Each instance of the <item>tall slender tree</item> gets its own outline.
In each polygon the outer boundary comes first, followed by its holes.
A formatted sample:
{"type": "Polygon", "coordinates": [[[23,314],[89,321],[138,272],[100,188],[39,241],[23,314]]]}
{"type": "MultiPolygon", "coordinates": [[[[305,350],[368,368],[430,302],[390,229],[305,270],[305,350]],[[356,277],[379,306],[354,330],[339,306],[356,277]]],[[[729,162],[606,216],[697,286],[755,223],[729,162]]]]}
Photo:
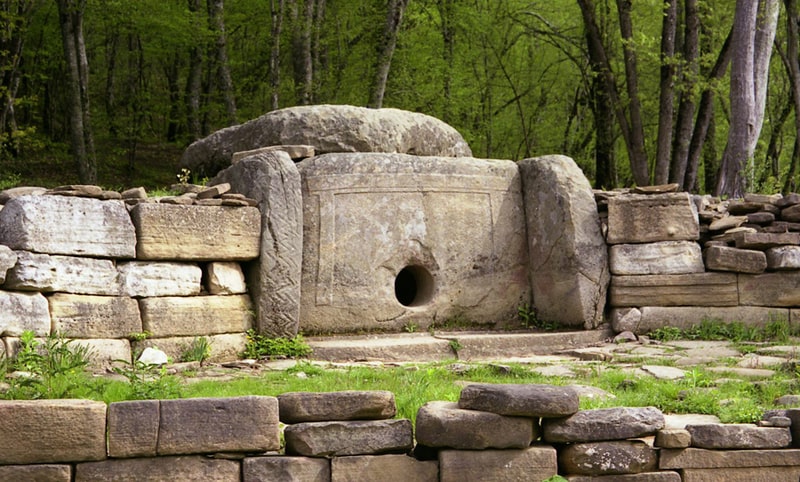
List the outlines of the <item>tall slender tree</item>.
{"type": "Polygon", "coordinates": [[[396,46],[398,33],[401,25],[404,12],[410,0],[388,0],[386,20],[382,36],[378,46],[378,51],[376,63],[375,74],[372,86],[370,90],[370,97],[368,106],[372,108],[378,108],[382,107],[389,73],[393,56],[396,46]]]}

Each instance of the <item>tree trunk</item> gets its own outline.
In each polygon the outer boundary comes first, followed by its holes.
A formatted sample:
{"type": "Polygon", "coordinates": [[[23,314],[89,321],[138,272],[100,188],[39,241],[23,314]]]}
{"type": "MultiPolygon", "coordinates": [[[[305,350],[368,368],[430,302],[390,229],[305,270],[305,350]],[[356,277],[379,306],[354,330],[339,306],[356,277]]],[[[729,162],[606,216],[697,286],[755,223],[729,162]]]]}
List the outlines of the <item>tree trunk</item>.
{"type": "Polygon", "coordinates": [[[769,61],[777,18],[777,12],[773,14],[777,0],[761,0],[757,2],[749,0],[737,0],[735,13],[731,48],[733,52],[730,89],[731,123],[728,135],[728,140],[723,156],[715,194],[728,196],[734,198],[743,196],[746,191],[746,167],[753,154],[763,120],[766,84],[768,71],[765,67],[769,61]],[[763,13],[759,22],[759,11],[763,13]]]}
{"type": "Polygon", "coordinates": [[[698,60],[699,56],[699,42],[700,26],[697,8],[697,0],[685,0],[685,29],[683,55],[685,63],[682,70],[681,81],[681,92],[675,131],[673,139],[673,150],[670,168],[670,182],[678,183],[681,190],[691,190],[693,186],[689,185],[687,171],[689,166],[688,157],[693,128],[696,107],[694,90],[699,70],[698,60]]]}
{"type": "Polygon", "coordinates": [[[271,28],[271,48],[269,68],[270,70],[269,74],[271,91],[271,110],[277,110],[280,106],[279,102],[280,82],[280,52],[281,36],[285,5],[284,0],[274,0],[270,0],[271,28]]]}
{"type": "Polygon", "coordinates": [[[794,183],[794,175],[796,171],[798,163],[798,144],[797,139],[800,139],[800,104],[800,59],[798,51],[798,42],[800,42],[800,35],[798,32],[798,15],[797,0],[784,0],[784,4],[787,12],[787,39],[786,60],[785,65],[787,66],[790,82],[795,114],[795,123],[796,139],[789,170],[783,188],[783,192],[787,193],[792,190],[794,183]]]}
{"type": "Polygon", "coordinates": [[[302,0],[292,0],[292,10],[293,38],[292,42],[294,75],[296,98],[296,102],[301,105],[310,105],[313,101],[313,58],[311,50],[312,46],[311,37],[313,22],[314,0],[305,0],[303,4],[303,15],[300,15],[298,3],[302,0]]]}
{"type": "Polygon", "coordinates": [[[441,22],[441,32],[443,45],[442,56],[444,65],[442,81],[443,95],[442,118],[444,122],[449,123],[451,119],[451,89],[453,68],[455,39],[454,12],[454,0],[438,0],[437,5],[441,22]]]}
{"type": "MultiPolygon", "coordinates": [[[[14,107],[16,102],[17,93],[21,77],[20,66],[26,33],[30,20],[31,14],[35,4],[33,0],[10,1],[0,2],[0,11],[5,12],[3,27],[3,32],[0,36],[0,152],[2,152],[3,138],[7,136],[7,140],[12,140],[17,129],[17,125],[14,107]]],[[[12,149],[16,152],[16,145],[12,149]]]]}
{"type": "MultiPolygon", "coordinates": [[[[202,47],[199,41],[196,41],[190,49],[189,56],[189,70],[186,83],[186,99],[187,121],[188,130],[190,141],[196,140],[202,138],[202,130],[200,116],[200,106],[203,70],[202,67],[202,47]]],[[[198,12],[200,11],[200,0],[188,0],[188,7],[195,21],[195,29],[199,30],[198,12]]],[[[203,38],[198,33],[197,38],[203,38]]]]}
{"type": "Polygon", "coordinates": [[[94,148],[89,111],[88,82],[88,63],[85,50],[82,26],[86,0],[56,0],[59,12],[59,19],[62,35],[62,41],[67,69],[68,99],[68,107],[70,123],[70,136],[72,149],[77,165],[79,178],[81,183],[92,184],[96,183],[96,163],[94,155],[94,148]]]}
{"type": "Polygon", "coordinates": [[[595,75],[591,84],[591,107],[594,119],[595,131],[595,180],[594,187],[598,189],[610,189],[617,186],[618,181],[616,171],[613,124],[614,115],[605,87],[605,83],[595,75]]]}
{"type": "Polygon", "coordinates": [[[217,66],[217,72],[219,89],[223,97],[227,116],[228,125],[233,125],[237,124],[237,113],[234,89],[230,71],[226,43],[227,45],[227,38],[225,30],[224,15],[224,0],[207,0],[207,5],[210,29],[214,36],[215,58],[217,66]]]}
{"type": "Polygon", "coordinates": [[[674,102],[674,85],[676,68],[675,63],[675,43],[677,20],[677,0],[668,0],[662,20],[660,84],[659,121],[658,126],[656,159],[654,173],[654,184],[667,184],[669,175],[672,142],[674,102]]]}
{"type": "Polygon", "coordinates": [[[409,0],[389,0],[387,10],[386,22],[381,41],[379,45],[374,79],[372,88],[370,92],[370,99],[367,107],[376,108],[381,108],[382,106],[392,59],[396,46],[397,38],[405,8],[407,7],[409,0]]]}

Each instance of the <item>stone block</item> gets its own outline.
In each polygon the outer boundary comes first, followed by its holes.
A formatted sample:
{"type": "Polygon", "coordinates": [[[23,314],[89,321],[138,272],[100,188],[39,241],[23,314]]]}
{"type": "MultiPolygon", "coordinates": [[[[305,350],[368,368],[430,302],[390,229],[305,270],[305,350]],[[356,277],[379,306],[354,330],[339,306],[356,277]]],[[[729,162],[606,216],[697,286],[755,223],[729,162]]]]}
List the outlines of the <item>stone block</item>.
{"type": "Polygon", "coordinates": [[[228,182],[237,191],[253,199],[258,203],[261,214],[262,238],[259,257],[252,265],[247,276],[257,313],[256,327],[259,333],[275,336],[291,337],[297,334],[299,330],[301,279],[303,248],[303,203],[300,173],[292,160],[285,152],[270,152],[250,157],[219,173],[211,183],[228,182]]]}
{"type": "MultiPolygon", "coordinates": [[[[793,270],[800,269],[800,246],[779,246],[767,249],[766,253],[767,267],[771,270],[793,270]]],[[[800,233],[792,233],[795,234],[800,234],[800,233]]]]}
{"type": "Polygon", "coordinates": [[[702,273],[705,269],[703,262],[701,249],[698,243],[691,241],[667,241],[642,244],[618,244],[609,247],[609,262],[610,270],[613,275],[668,275],[692,273],[702,273]]]}
{"type": "Polygon", "coordinates": [[[754,450],[709,450],[697,448],[689,448],[685,449],[662,449],[660,453],[659,468],[664,469],[716,469],[754,467],[800,466],[800,449],[754,450]]]}
{"type": "Polygon", "coordinates": [[[738,306],[738,282],[736,274],[730,273],[716,273],[706,272],[702,273],[668,275],[612,276],[609,291],[609,305],[613,307],[639,306],[738,306]],[[713,296],[708,295],[713,292],[713,296]]]}
{"type": "Polygon", "coordinates": [[[58,292],[81,294],[115,296],[121,294],[118,279],[118,273],[112,261],[107,259],[100,259],[70,256],[64,256],[32,253],[27,251],[17,251],[18,260],[16,265],[7,273],[6,288],[25,291],[58,292]]]}
{"type": "Polygon", "coordinates": [[[108,456],[114,458],[153,457],[157,456],[157,446],[159,427],[160,404],[158,400],[140,400],[113,403],[109,405],[107,417],[108,447],[108,456]]]}
{"type": "Polygon", "coordinates": [[[149,262],[133,261],[118,264],[120,288],[120,292],[126,296],[138,297],[187,296],[191,296],[199,294],[201,290],[202,269],[196,264],[169,262],[149,262]]]}
{"type": "Polygon", "coordinates": [[[699,239],[699,224],[697,211],[687,192],[652,195],[621,195],[610,198],[608,205],[608,229],[607,240],[609,244],[642,243],[665,241],[694,240],[699,239]]]}
{"type": "Polygon", "coordinates": [[[44,464],[101,460],[106,457],[106,403],[85,400],[25,400],[7,401],[0,401],[0,431],[3,435],[0,439],[0,464],[44,464]]]}
{"type": "Polygon", "coordinates": [[[704,253],[704,257],[706,268],[713,271],[725,271],[754,274],[762,273],[767,267],[767,261],[766,254],[762,251],[741,249],[724,246],[709,246],[704,253]]]}
{"type": "Polygon", "coordinates": [[[689,425],[685,428],[691,435],[693,447],[712,449],[774,449],[788,447],[791,443],[791,435],[789,427],[760,427],[753,424],[705,424],[703,425],[689,425]]]}
{"type": "Polygon", "coordinates": [[[17,254],[12,250],[8,247],[4,245],[0,245],[0,284],[5,283],[7,276],[7,271],[13,267],[14,267],[17,262],[17,254]]]}
{"type": "Polygon", "coordinates": [[[134,206],[130,213],[137,235],[136,256],[138,260],[153,260],[232,261],[249,260],[258,257],[261,234],[261,216],[258,209],[254,207],[181,206],[158,203],[144,203],[134,206]]]}
{"type": "Polygon", "coordinates": [[[247,338],[246,333],[233,333],[229,334],[187,336],[181,337],[153,338],[133,342],[133,350],[138,353],[149,347],[161,349],[172,361],[179,361],[197,337],[205,337],[210,346],[211,352],[207,361],[212,362],[222,362],[240,359],[242,354],[246,350],[247,338]]]}
{"type": "Polygon", "coordinates": [[[464,450],[481,450],[489,448],[501,449],[512,448],[525,448],[538,437],[538,426],[532,418],[505,416],[483,411],[460,409],[457,403],[450,402],[432,401],[419,408],[416,420],[416,443],[429,447],[443,447],[464,450]]]}
{"type": "Polygon", "coordinates": [[[635,474],[628,474],[600,476],[567,475],[565,478],[570,482],[682,482],[681,473],[670,471],[659,471],[657,472],[647,472],[635,474]]]}
{"type": "Polygon", "coordinates": [[[388,391],[342,391],[318,393],[298,392],[284,393],[278,396],[281,422],[289,424],[303,422],[359,420],[389,419],[395,416],[396,412],[395,398],[393,393],[388,391]]]}
{"type": "Polygon", "coordinates": [[[618,441],[595,442],[570,444],[560,449],[558,453],[559,466],[565,473],[596,476],[630,474],[654,471],[658,469],[658,451],[641,440],[622,440],[618,441]]]}
{"type": "Polygon", "coordinates": [[[133,333],[138,333],[142,331],[142,324],[137,301],[129,297],[81,295],[62,293],[56,293],[47,298],[49,305],[53,331],[70,338],[127,338],[133,333]]]}
{"type": "Polygon", "coordinates": [[[456,162],[449,158],[371,153],[319,155],[297,164],[303,180],[303,266],[301,299],[302,329],[306,334],[378,330],[399,331],[412,322],[424,330],[434,321],[459,316],[478,326],[495,326],[517,321],[519,305],[530,301],[526,231],[519,172],[515,162],[461,158],[456,162]]]}
{"type": "Polygon", "coordinates": [[[134,473],[136,481],[147,482],[180,481],[229,482],[239,482],[241,478],[241,469],[240,462],[236,460],[217,459],[200,456],[178,456],[176,457],[140,458],[128,459],[112,459],[99,462],[92,462],[77,464],[75,470],[75,482],[121,482],[131,480],[134,473]]]}
{"type": "Polygon", "coordinates": [[[683,329],[688,329],[699,324],[704,319],[719,321],[725,323],[740,322],[748,326],[762,327],[771,321],[780,320],[789,320],[789,310],[785,309],[756,306],[692,306],[676,307],[647,306],[638,308],[616,308],[611,310],[610,317],[612,326],[617,332],[630,331],[638,335],[645,335],[659,328],[667,326],[683,329]]]}
{"type": "Polygon", "coordinates": [[[0,223],[4,228],[0,233],[0,243],[16,250],[25,250],[43,253],[110,258],[134,258],[136,251],[136,235],[125,205],[120,201],[102,201],[95,199],[59,196],[22,196],[8,201],[0,214],[0,223]]]}
{"type": "Polygon", "coordinates": [[[89,366],[92,368],[108,368],[115,364],[119,360],[123,360],[128,361],[132,360],[131,345],[129,339],[71,339],[70,344],[74,346],[82,346],[87,348],[91,357],[89,366]]]}
{"type": "Polygon", "coordinates": [[[745,249],[765,250],[774,247],[785,245],[800,245],[800,233],[793,232],[775,233],[751,233],[743,232],[735,235],[734,239],[736,248],[745,249]]]}
{"type": "Polygon", "coordinates": [[[278,151],[284,152],[293,160],[302,160],[302,159],[314,156],[316,152],[314,146],[308,145],[277,145],[273,146],[268,146],[244,151],[234,152],[231,158],[231,164],[235,164],[245,158],[259,154],[278,151]]]}
{"type": "Polygon", "coordinates": [[[252,304],[248,295],[233,295],[229,296],[162,297],[140,299],[139,303],[144,331],[149,331],[154,337],[193,336],[228,333],[242,333],[253,327],[252,304]]]}
{"type": "Polygon", "coordinates": [[[688,430],[682,429],[669,429],[665,428],[658,431],[655,438],[654,444],[656,447],[673,449],[682,448],[687,448],[691,446],[691,435],[688,430]]]}
{"type": "Polygon", "coordinates": [[[583,410],[564,418],[542,419],[543,440],[549,443],[572,442],[587,442],[619,440],[653,435],[664,426],[665,422],[663,413],[655,407],[621,407],[601,409],[583,410]]]}
{"type": "Polygon", "coordinates": [[[247,457],[242,462],[242,482],[278,481],[283,482],[331,482],[331,463],[328,459],[320,458],[277,456],[268,456],[266,457],[247,457]]]}
{"type": "Polygon", "coordinates": [[[794,481],[800,479],[800,467],[770,467],[768,468],[734,468],[712,469],[687,469],[682,471],[683,478],[683,482],[715,482],[723,480],[726,482],[763,482],[786,481],[794,481]]]}
{"type": "Polygon", "coordinates": [[[533,446],[528,448],[517,450],[491,450],[475,451],[443,450],[439,452],[440,482],[524,482],[544,480],[556,475],[558,470],[556,451],[553,447],[545,446],[533,446]]]}
{"type": "Polygon", "coordinates": [[[49,309],[47,299],[40,293],[28,293],[5,291],[0,291],[0,336],[20,336],[23,331],[30,330],[37,336],[46,336],[50,333],[51,327],[49,309]]]}
{"type": "Polygon", "coordinates": [[[215,295],[242,294],[247,292],[247,286],[245,282],[245,278],[240,265],[235,262],[212,262],[207,265],[207,288],[210,294],[215,295]]]}
{"type": "Polygon", "coordinates": [[[315,457],[334,457],[352,455],[377,455],[389,453],[405,453],[411,450],[413,444],[412,425],[408,419],[392,419],[394,420],[362,421],[306,422],[287,426],[284,431],[287,455],[299,455],[315,457]]]}
{"type": "Polygon", "coordinates": [[[600,222],[591,186],[581,170],[570,157],[554,155],[522,160],[518,164],[523,186],[523,193],[527,225],[532,295],[538,318],[569,326],[582,326],[590,330],[602,323],[609,275],[608,252],[600,226],[600,222]]]}
{"type": "Polygon", "coordinates": [[[785,272],[766,273],[755,275],[739,274],[739,289],[740,305],[775,307],[791,307],[800,306],[800,271],[789,271],[785,272]]]}
{"type": "Polygon", "coordinates": [[[72,482],[72,466],[67,464],[62,465],[58,464],[41,464],[39,465],[10,465],[0,466],[0,481],[7,482],[24,481],[47,482],[72,482]]]}
{"type": "Polygon", "coordinates": [[[462,389],[458,403],[459,408],[473,410],[481,410],[509,416],[542,417],[562,417],[573,414],[579,410],[579,399],[577,393],[569,387],[533,384],[470,384],[462,389]]]}
{"type": "Polygon", "coordinates": [[[254,396],[244,396],[227,398],[205,398],[166,400],[160,401],[160,420],[157,448],[158,455],[195,454],[221,452],[260,452],[279,449],[278,402],[274,397],[254,396]]]}
{"type": "Polygon", "coordinates": [[[331,482],[384,482],[396,479],[401,473],[403,482],[438,482],[439,469],[437,461],[420,461],[406,455],[383,455],[379,456],[362,456],[336,457],[331,460],[331,482]]]}

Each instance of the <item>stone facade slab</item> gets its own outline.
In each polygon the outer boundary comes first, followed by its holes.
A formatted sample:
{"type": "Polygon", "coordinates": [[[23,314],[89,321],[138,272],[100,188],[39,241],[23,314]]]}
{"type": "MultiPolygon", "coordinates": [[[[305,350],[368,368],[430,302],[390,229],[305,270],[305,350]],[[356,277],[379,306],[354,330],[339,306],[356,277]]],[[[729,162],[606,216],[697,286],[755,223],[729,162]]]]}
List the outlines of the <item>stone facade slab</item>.
{"type": "Polygon", "coordinates": [[[703,319],[716,320],[727,323],[740,322],[746,325],[762,327],[771,321],[782,320],[789,321],[789,309],[773,308],[758,306],[723,306],[719,307],[709,306],[664,307],[660,306],[646,306],[638,308],[618,308],[612,309],[610,315],[612,327],[617,331],[630,331],[638,335],[643,335],[665,326],[688,329],[699,324],[703,319]]]}
{"type": "Polygon", "coordinates": [[[610,270],[613,275],[663,275],[697,273],[703,273],[705,268],[700,247],[695,241],[665,241],[643,244],[621,244],[609,246],[609,262],[610,270]]]}
{"type": "Polygon", "coordinates": [[[47,298],[49,305],[53,331],[59,333],[69,338],[128,338],[131,334],[142,332],[142,323],[137,301],[131,298],[118,296],[102,296],[55,293],[47,298]]]}
{"type": "Polygon", "coordinates": [[[160,413],[160,402],[156,400],[139,400],[113,403],[109,405],[107,417],[108,445],[108,457],[117,458],[152,457],[157,456],[157,447],[160,413]]]}
{"type": "Polygon", "coordinates": [[[26,251],[16,251],[18,259],[16,265],[8,271],[5,287],[15,290],[47,292],[61,292],[79,294],[116,296],[121,294],[118,278],[118,272],[111,260],[70,256],[51,255],[34,253],[26,251]]]}
{"type": "Polygon", "coordinates": [[[481,410],[509,416],[542,417],[562,417],[574,414],[579,409],[579,399],[577,393],[571,388],[548,385],[534,384],[483,384],[478,383],[468,385],[462,389],[458,403],[460,409],[481,410]]]}
{"type": "Polygon", "coordinates": [[[396,415],[396,407],[394,393],[387,391],[341,391],[318,393],[296,392],[284,393],[278,396],[281,422],[289,424],[303,422],[358,420],[373,420],[390,419],[396,415]]]}
{"type": "Polygon", "coordinates": [[[419,408],[416,420],[416,442],[427,447],[442,447],[463,450],[481,450],[489,448],[500,449],[528,447],[538,436],[538,423],[534,425],[534,419],[525,417],[511,417],[483,411],[460,409],[457,403],[450,402],[432,401],[419,408]]]}
{"type": "Polygon", "coordinates": [[[653,195],[641,195],[635,194],[615,196],[608,200],[608,231],[607,240],[609,244],[646,243],[665,241],[694,240],[699,239],[699,227],[698,214],[689,194],[684,192],[653,195]]]}
{"type": "Polygon", "coordinates": [[[722,480],[726,482],[759,482],[792,481],[800,479],[800,467],[772,467],[768,468],[735,468],[713,469],[687,469],[682,471],[683,477],[683,482],[716,482],[722,480]]]}
{"type": "Polygon", "coordinates": [[[331,482],[331,463],[328,459],[320,458],[280,456],[267,456],[265,457],[247,457],[242,462],[242,482],[278,481],[283,482],[331,482]]]}
{"type": "Polygon", "coordinates": [[[75,482],[121,482],[131,480],[132,474],[136,474],[135,480],[143,482],[184,481],[225,482],[241,482],[241,467],[239,461],[209,458],[201,456],[175,456],[169,457],[122,459],[112,459],[99,462],[93,462],[77,464],[75,471],[75,482]]]}
{"type": "Polygon", "coordinates": [[[738,282],[736,274],[704,272],[691,274],[665,275],[612,276],[609,291],[609,305],[614,307],[639,306],[734,306],[738,305],[738,282]],[[713,292],[713,296],[708,295],[713,292]]]}
{"type": "Polygon", "coordinates": [[[41,464],[39,465],[10,465],[0,466],[0,480],[9,482],[18,481],[53,482],[72,482],[72,466],[67,464],[62,465],[58,464],[41,464]]]}
{"type": "Polygon", "coordinates": [[[336,457],[331,460],[331,482],[386,482],[397,478],[400,474],[404,482],[437,482],[439,473],[437,461],[420,461],[406,455],[383,455],[379,456],[362,456],[336,457]]]}
{"type": "Polygon", "coordinates": [[[524,449],[516,450],[491,450],[475,451],[443,450],[439,452],[440,482],[527,482],[535,480],[545,480],[557,474],[558,469],[556,451],[553,447],[545,446],[535,446],[524,449]]]}
{"type": "Polygon", "coordinates": [[[691,435],[693,447],[712,449],[774,449],[788,447],[791,443],[791,435],[789,427],[760,427],[753,424],[705,424],[703,425],[687,425],[686,429],[691,435]]]}
{"type": "Polygon", "coordinates": [[[542,439],[548,443],[608,441],[636,438],[655,434],[659,430],[664,427],[665,421],[663,413],[655,407],[621,407],[615,408],[584,410],[578,412],[568,417],[555,419],[543,419],[542,424],[543,434],[542,439]]]}
{"type": "Polygon", "coordinates": [[[49,308],[47,300],[41,293],[29,293],[6,291],[0,291],[0,336],[20,336],[23,331],[30,330],[37,336],[47,336],[51,331],[49,308]]]}
{"type": "Polygon", "coordinates": [[[714,271],[728,271],[732,272],[756,274],[764,272],[767,267],[767,255],[762,251],[736,248],[724,246],[711,246],[705,250],[704,255],[705,264],[708,269],[714,271]]]}
{"type": "Polygon", "coordinates": [[[287,426],[284,431],[287,455],[300,455],[314,457],[332,457],[352,455],[377,455],[389,453],[404,453],[410,451],[413,445],[413,439],[411,422],[406,419],[396,419],[392,420],[366,421],[306,422],[287,426]]]}
{"type": "Polygon", "coordinates": [[[149,262],[134,261],[118,264],[120,288],[121,293],[130,297],[194,296],[199,294],[201,290],[202,271],[198,265],[187,263],[165,262],[149,262]]]}
{"type": "Polygon", "coordinates": [[[150,332],[155,337],[185,336],[230,333],[242,333],[253,327],[253,319],[252,304],[248,295],[233,295],[229,296],[162,297],[140,299],[139,303],[142,319],[143,329],[150,332]]]}
{"type": "Polygon", "coordinates": [[[794,272],[783,272],[765,273],[758,275],[739,274],[739,283],[740,305],[776,307],[793,307],[800,306],[800,271],[794,272]]]}
{"type": "Polygon", "coordinates": [[[207,288],[210,294],[215,295],[242,294],[247,292],[247,287],[244,275],[238,262],[212,262],[207,265],[207,288]]]}
{"type": "Polygon", "coordinates": [[[685,449],[662,449],[660,453],[659,468],[664,469],[688,469],[703,468],[710,469],[752,467],[800,466],[800,449],[747,450],[710,450],[698,448],[689,448],[685,449]]]}
{"type": "Polygon", "coordinates": [[[654,471],[658,469],[658,451],[641,440],[623,440],[615,441],[569,444],[558,451],[559,467],[567,473],[572,474],[596,476],[630,474],[654,471]]]}

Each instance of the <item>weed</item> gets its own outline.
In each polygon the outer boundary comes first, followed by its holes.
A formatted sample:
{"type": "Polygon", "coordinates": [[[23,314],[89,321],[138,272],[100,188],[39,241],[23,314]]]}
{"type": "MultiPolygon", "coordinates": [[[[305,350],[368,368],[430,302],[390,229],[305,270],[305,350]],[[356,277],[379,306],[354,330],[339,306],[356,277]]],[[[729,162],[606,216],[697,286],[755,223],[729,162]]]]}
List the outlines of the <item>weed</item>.
{"type": "Polygon", "coordinates": [[[126,360],[114,360],[120,364],[112,368],[114,372],[126,378],[129,384],[129,390],[125,398],[131,400],[161,399],[168,398],[178,398],[181,394],[179,383],[176,378],[167,374],[165,367],[151,364],[136,360],[132,363],[126,360]]]}
{"type": "Polygon", "coordinates": [[[244,356],[248,358],[255,358],[288,357],[304,357],[310,355],[312,351],[311,347],[305,342],[301,334],[291,338],[273,338],[256,333],[253,329],[247,331],[247,338],[244,356]]]}
{"type": "Polygon", "coordinates": [[[674,327],[662,327],[647,334],[653,339],[664,342],[680,339],[715,341],[730,341],[734,343],[759,342],[769,341],[776,342],[787,342],[792,334],[787,320],[772,320],[763,327],[751,326],[738,321],[727,323],[720,320],[712,320],[704,319],[698,324],[684,330],[674,327]]]}
{"type": "Polygon", "coordinates": [[[152,336],[152,333],[148,331],[144,331],[142,332],[138,332],[132,333],[128,335],[128,339],[131,341],[143,341],[152,336]]]}
{"type": "Polygon", "coordinates": [[[417,323],[410,321],[405,324],[404,329],[406,332],[410,333],[414,333],[418,330],[419,326],[417,323]]]}
{"type": "Polygon", "coordinates": [[[674,327],[665,326],[657,329],[647,334],[653,340],[664,342],[677,340],[683,337],[683,332],[680,328],[674,327]]]}
{"type": "Polygon", "coordinates": [[[196,361],[202,363],[210,357],[211,353],[211,346],[207,337],[195,337],[189,345],[185,347],[180,357],[180,362],[187,362],[196,361]]]}
{"type": "Polygon", "coordinates": [[[187,168],[182,168],[180,172],[176,176],[180,184],[188,184],[189,182],[192,178],[191,171],[187,168]]]}
{"type": "Polygon", "coordinates": [[[522,326],[527,329],[534,328],[546,331],[555,331],[561,328],[560,324],[558,322],[541,320],[537,317],[536,310],[526,303],[527,304],[520,305],[517,310],[519,320],[522,326]]]}
{"type": "Polygon", "coordinates": [[[451,350],[453,351],[456,356],[458,356],[459,351],[463,348],[462,344],[460,343],[458,339],[450,339],[448,343],[451,350]]]}
{"type": "Polygon", "coordinates": [[[3,190],[21,185],[22,183],[22,176],[17,173],[11,173],[9,174],[5,174],[0,177],[0,190],[3,190]]]}

